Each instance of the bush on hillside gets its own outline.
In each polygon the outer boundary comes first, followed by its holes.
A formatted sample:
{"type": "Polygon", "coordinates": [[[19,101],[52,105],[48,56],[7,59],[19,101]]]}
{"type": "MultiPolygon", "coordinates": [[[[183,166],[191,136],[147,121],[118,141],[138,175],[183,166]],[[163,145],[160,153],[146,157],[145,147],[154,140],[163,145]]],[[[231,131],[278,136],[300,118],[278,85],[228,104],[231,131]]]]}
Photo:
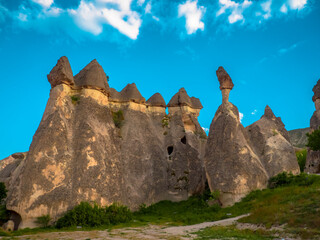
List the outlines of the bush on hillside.
{"type": "Polygon", "coordinates": [[[0,224],[2,224],[6,222],[9,218],[9,214],[6,208],[5,200],[7,196],[7,190],[4,183],[2,182],[0,182],[0,224]]]}
{"type": "Polygon", "coordinates": [[[308,138],[308,142],[306,146],[310,148],[311,150],[315,151],[319,151],[320,149],[320,127],[318,130],[314,130],[312,133],[308,133],[306,134],[308,138]]]}
{"type": "Polygon", "coordinates": [[[114,123],[117,128],[121,128],[123,126],[124,116],[123,112],[124,111],[120,110],[116,112],[112,112],[113,118],[114,123]]]}
{"type": "Polygon", "coordinates": [[[51,220],[51,218],[49,214],[48,215],[44,215],[37,217],[37,220],[36,218],[35,223],[41,227],[46,228],[48,227],[51,220]]]}
{"type": "Polygon", "coordinates": [[[85,226],[92,227],[105,225],[122,223],[130,221],[132,218],[132,214],[130,210],[126,206],[122,206],[115,203],[109,206],[101,207],[96,204],[91,204],[87,202],[82,202],[77,206],[69,211],[62,217],[57,221],[56,226],[58,228],[74,226],[85,226]]]}
{"type": "Polygon", "coordinates": [[[296,176],[291,173],[289,173],[283,172],[269,179],[268,187],[272,189],[272,188],[276,188],[278,187],[292,185],[305,186],[309,186],[315,183],[316,182],[320,182],[320,177],[315,175],[309,175],[305,173],[302,173],[296,176]]]}
{"type": "Polygon", "coordinates": [[[307,150],[306,149],[302,149],[304,150],[298,151],[296,153],[297,160],[300,168],[301,173],[302,172],[303,172],[305,167],[307,154],[307,150]]]}

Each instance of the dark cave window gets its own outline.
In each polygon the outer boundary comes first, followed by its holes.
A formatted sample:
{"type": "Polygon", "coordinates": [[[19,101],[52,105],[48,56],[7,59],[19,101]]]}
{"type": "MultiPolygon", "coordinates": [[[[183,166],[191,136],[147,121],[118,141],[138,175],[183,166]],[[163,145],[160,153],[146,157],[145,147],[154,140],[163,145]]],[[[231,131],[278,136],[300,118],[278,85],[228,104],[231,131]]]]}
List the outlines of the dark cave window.
{"type": "Polygon", "coordinates": [[[167,147],[168,156],[169,155],[171,155],[173,151],[173,146],[171,146],[167,147]]]}
{"type": "Polygon", "coordinates": [[[186,136],[185,135],[182,139],[181,137],[181,142],[184,144],[188,143],[187,142],[186,136]]]}

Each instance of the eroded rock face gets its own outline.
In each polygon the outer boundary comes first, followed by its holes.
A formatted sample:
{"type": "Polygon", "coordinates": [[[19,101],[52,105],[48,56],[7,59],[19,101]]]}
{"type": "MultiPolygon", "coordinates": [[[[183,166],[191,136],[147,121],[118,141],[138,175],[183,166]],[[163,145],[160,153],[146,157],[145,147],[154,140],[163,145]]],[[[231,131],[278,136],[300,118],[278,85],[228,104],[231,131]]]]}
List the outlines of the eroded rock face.
{"type": "Polygon", "coordinates": [[[51,90],[50,97],[43,118],[31,144],[27,157],[22,163],[21,171],[12,178],[7,201],[7,208],[20,214],[23,221],[21,227],[34,227],[34,218],[49,213],[54,219],[82,201],[94,201],[103,205],[122,200],[121,196],[123,183],[122,176],[118,175],[122,172],[120,161],[119,140],[108,106],[99,105],[94,99],[81,97],[77,103],[73,103],[71,97],[71,89],[65,85],[60,85],[51,90]]]}
{"type": "Polygon", "coordinates": [[[262,116],[260,120],[254,123],[246,128],[252,144],[255,151],[257,153],[267,172],[269,177],[272,177],[282,172],[290,172],[294,174],[299,174],[300,172],[299,166],[296,157],[295,153],[294,148],[290,142],[289,135],[284,126],[280,118],[276,117],[269,106],[266,106],[264,115],[262,116]]]}
{"type": "Polygon", "coordinates": [[[304,172],[311,173],[313,174],[320,173],[320,151],[313,151],[309,149],[307,153],[307,156],[305,168],[304,172]]]}
{"type": "MultiPolygon", "coordinates": [[[[40,124],[34,136],[28,153],[25,159],[16,159],[15,168],[9,175],[3,176],[8,179],[9,187],[7,202],[7,208],[23,218],[19,228],[34,227],[34,219],[47,213],[55,220],[67,211],[82,201],[96,202],[101,205],[108,205],[114,202],[118,202],[127,205],[132,209],[136,209],[143,203],[150,204],[162,200],[186,200],[188,196],[201,192],[205,185],[205,176],[202,158],[204,146],[206,142],[205,135],[197,119],[200,109],[182,109],[179,105],[173,114],[166,115],[164,106],[148,106],[135,85],[131,84],[119,93],[111,88],[110,97],[100,89],[107,90],[104,72],[94,60],[76,75],[76,86],[60,84],[52,88],[48,102],[40,124]],[[16,160],[21,161],[16,164],[16,160]]],[[[200,105],[200,101],[193,101],[200,105]]],[[[0,171],[0,175],[5,172],[0,171]]]]}
{"type": "Polygon", "coordinates": [[[56,65],[47,76],[48,80],[50,83],[52,88],[63,83],[64,84],[73,86],[74,85],[74,81],[73,74],[69,61],[67,57],[63,56],[58,61],[56,65]]]}
{"type": "Polygon", "coordinates": [[[252,190],[265,188],[267,184],[268,176],[260,160],[251,147],[249,139],[246,131],[240,122],[238,109],[232,104],[230,103],[226,106],[221,105],[217,111],[211,125],[204,158],[206,172],[210,190],[219,190],[221,194],[221,198],[220,200],[225,207],[233,204],[238,201],[252,190]]]}

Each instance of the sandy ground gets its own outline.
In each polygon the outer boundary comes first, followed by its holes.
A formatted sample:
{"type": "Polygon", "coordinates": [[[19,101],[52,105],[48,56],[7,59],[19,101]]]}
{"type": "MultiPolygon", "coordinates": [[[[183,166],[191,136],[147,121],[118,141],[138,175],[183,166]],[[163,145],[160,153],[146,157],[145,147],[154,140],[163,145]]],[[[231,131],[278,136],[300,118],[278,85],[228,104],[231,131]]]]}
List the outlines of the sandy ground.
{"type": "MultiPolygon", "coordinates": [[[[197,235],[190,234],[204,228],[212,226],[226,226],[230,225],[235,224],[237,220],[248,215],[242,215],[237,217],[236,217],[213,222],[206,222],[199,224],[186,226],[170,227],[155,225],[150,225],[142,227],[114,229],[110,231],[106,230],[102,231],[86,231],[64,232],[40,233],[39,234],[14,237],[14,239],[48,239],[52,240],[57,239],[64,239],[95,240],[105,239],[120,240],[153,240],[157,239],[178,240],[189,240],[194,239],[197,235]]],[[[249,228],[253,228],[255,226],[251,225],[245,227],[249,228]]],[[[241,228],[245,228],[243,224],[240,224],[241,228]]]]}

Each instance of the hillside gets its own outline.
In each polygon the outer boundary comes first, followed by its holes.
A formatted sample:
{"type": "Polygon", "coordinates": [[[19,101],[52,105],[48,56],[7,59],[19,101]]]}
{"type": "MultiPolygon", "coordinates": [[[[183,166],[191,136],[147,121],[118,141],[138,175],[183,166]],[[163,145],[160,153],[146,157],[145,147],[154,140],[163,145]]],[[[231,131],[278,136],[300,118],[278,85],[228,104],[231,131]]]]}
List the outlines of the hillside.
{"type": "Polygon", "coordinates": [[[310,130],[310,128],[303,128],[301,129],[297,129],[289,131],[288,131],[290,139],[291,142],[293,146],[300,148],[304,148],[307,143],[307,139],[306,132],[307,134],[310,130]]]}

